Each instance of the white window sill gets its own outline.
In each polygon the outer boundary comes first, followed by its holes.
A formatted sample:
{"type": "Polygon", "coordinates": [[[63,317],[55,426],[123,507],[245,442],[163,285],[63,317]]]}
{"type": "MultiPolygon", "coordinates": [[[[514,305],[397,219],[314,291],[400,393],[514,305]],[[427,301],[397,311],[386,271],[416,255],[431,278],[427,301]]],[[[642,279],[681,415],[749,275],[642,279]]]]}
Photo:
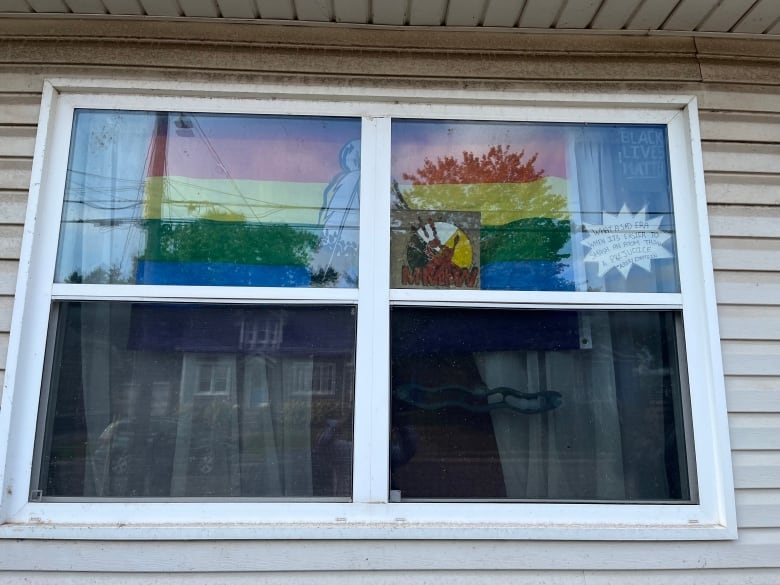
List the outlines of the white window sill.
{"type": "Polygon", "coordinates": [[[411,504],[236,503],[189,503],[157,502],[125,504],[60,503],[30,504],[0,528],[0,538],[143,540],[262,539],[443,539],[558,540],[724,540],[737,538],[735,523],[707,522],[707,512],[699,505],[573,504],[411,504]]]}

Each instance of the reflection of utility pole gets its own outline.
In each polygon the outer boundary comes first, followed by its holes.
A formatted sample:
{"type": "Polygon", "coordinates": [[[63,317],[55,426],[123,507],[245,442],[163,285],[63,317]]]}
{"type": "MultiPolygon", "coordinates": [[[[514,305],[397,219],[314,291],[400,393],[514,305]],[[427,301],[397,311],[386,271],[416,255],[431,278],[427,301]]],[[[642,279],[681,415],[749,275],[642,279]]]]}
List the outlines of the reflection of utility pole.
{"type": "Polygon", "coordinates": [[[162,207],[167,164],[167,151],[169,120],[169,112],[157,112],[153,134],[151,140],[150,150],[146,173],[146,199],[145,203],[147,224],[147,240],[144,254],[147,260],[160,260],[162,207]]]}
{"type": "MultiPolygon", "coordinates": [[[[167,157],[168,124],[169,116],[167,112],[157,112],[146,168],[145,195],[145,210],[147,235],[146,248],[143,253],[146,261],[160,259],[160,228],[162,213],[162,202],[164,191],[164,179],[166,175],[167,157]]],[[[153,458],[152,449],[156,447],[152,436],[151,413],[153,380],[141,386],[135,397],[137,409],[132,420],[135,431],[130,442],[129,451],[131,458],[131,465],[128,484],[128,495],[148,495],[151,475],[157,471],[148,467],[149,463],[153,458]]]]}

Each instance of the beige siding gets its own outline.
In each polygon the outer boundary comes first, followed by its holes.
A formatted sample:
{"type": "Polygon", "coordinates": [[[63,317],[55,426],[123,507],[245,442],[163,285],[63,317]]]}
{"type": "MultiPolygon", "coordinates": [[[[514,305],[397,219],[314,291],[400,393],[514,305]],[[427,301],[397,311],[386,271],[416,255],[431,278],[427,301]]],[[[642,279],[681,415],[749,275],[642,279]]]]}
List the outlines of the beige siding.
{"type": "Polygon", "coordinates": [[[108,543],[17,540],[0,545],[0,581],[50,583],[252,583],[352,583],[573,583],[586,585],[666,583],[774,584],[780,579],[780,216],[780,47],[738,42],[730,53],[727,41],[664,37],[569,37],[478,34],[470,36],[364,31],[334,34],[327,29],[197,26],[190,29],[160,22],[81,25],[26,21],[0,23],[0,34],[24,36],[24,41],[5,40],[0,50],[0,110],[0,368],[4,368],[42,79],[64,75],[199,81],[203,83],[277,81],[290,74],[298,82],[322,80],[407,86],[544,89],[543,81],[553,88],[693,94],[699,97],[703,150],[735,476],[739,539],[732,542],[635,543],[561,542],[282,542],[108,543]],[[105,42],[78,36],[129,37],[129,42],[105,42]],[[429,571],[409,572],[408,566],[427,567],[429,571]]]}
{"type": "Polygon", "coordinates": [[[780,298],[780,274],[769,272],[761,272],[716,270],[715,274],[716,280],[716,296],[721,304],[771,305],[777,303],[780,298]]]}
{"type": "Polygon", "coordinates": [[[0,93],[0,367],[5,368],[14,289],[16,285],[16,274],[22,235],[35,139],[36,126],[40,105],[40,93],[30,91],[31,87],[22,82],[22,76],[9,76],[6,84],[4,75],[0,93]]]}
{"type": "Polygon", "coordinates": [[[732,140],[738,135],[743,142],[776,144],[780,133],[780,115],[773,113],[744,113],[704,110],[700,116],[701,133],[710,140],[727,142],[732,140]]]}
{"type": "MultiPolygon", "coordinates": [[[[769,528],[780,526],[780,110],[779,92],[776,88],[770,93],[736,92],[729,98],[720,91],[704,93],[701,100],[701,123],[714,263],[716,270],[716,290],[725,368],[738,519],[743,535],[746,528],[769,528]]],[[[778,570],[765,578],[770,582],[779,578],[778,570]]]]}
{"type": "Polygon", "coordinates": [[[773,205],[780,205],[780,174],[762,173],[747,175],[737,173],[717,172],[711,172],[708,177],[707,188],[708,200],[713,204],[721,203],[728,204],[773,205]]]}

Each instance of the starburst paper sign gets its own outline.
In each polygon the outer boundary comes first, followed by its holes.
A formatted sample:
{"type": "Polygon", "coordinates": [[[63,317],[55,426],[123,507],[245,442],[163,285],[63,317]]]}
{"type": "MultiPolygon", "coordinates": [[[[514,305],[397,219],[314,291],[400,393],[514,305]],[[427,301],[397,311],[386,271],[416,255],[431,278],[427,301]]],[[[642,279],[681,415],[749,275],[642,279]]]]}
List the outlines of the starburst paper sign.
{"type": "Polygon", "coordinates": [[[648,220],[645,207],[634,215],[624,205],[618,214],[603,213],[603,224],[583,224],[589,235],[582,240],[582,244],[590,248],[584,259],[587,262],[595,262],[599,263],[598,276],[602,277],[611,269],[616,269],[626,278],[631,268],[635,265],[649,272],[651,272],[651,260],[674,257],[663,245],[672,235],[659,229],[662,215],[648,220]]]}

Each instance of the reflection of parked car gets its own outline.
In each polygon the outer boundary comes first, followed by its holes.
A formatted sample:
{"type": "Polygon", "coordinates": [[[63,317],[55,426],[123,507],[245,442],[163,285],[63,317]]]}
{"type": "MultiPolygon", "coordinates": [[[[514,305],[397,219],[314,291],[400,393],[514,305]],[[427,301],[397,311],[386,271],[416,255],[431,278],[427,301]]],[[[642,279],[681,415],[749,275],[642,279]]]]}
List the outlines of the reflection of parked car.
{"type": "Polygon", "coordinates": [[[151,418],[145,431],[142,422],[136,419],[121,419],[113,422],[107,426],[98,438],[98,445],[92,456],[92,463],[98,495],[110,497],[137,496],[166,496],[170,494],[170,485],[177,427],[176,421],[169,418],[151,418]]]}

